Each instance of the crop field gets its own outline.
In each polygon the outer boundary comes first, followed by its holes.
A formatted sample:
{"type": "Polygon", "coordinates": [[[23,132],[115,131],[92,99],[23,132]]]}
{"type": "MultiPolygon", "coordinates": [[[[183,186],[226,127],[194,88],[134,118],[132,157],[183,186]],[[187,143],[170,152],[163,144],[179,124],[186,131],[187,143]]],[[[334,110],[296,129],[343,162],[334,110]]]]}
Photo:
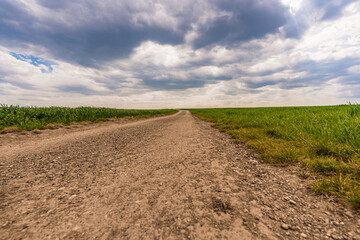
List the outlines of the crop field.
{"type": "Polygon", "coordinates": [[[110,118],[139,117],[144,117],[157,116],[175,113],[177,111],[168,109],[160,110],[129,110],[105,108],[79,107],[77,108],[55,107],[28,107],[10,106],[2,105],[0,108],[0,132],[23,131],[27,131],[35,129],[44,129],[49,127],[53,124],[57,124],[68,125],[77,122],[99,122],[104,121],[110,118]]]}
{"type": "MultiPolygon", "coordinates": [[[[205,121],[213,122],[215,127],[222,131],[229,133],[234,140],[242,143],[260,153],[262,158],[270,163],[278,165],[287,165],[297,161],[309,169],[317,176],[318,181],[313,184],[313,189],[322,194],[333,194],[343,197],[356,208],[360,209],[360,105],[348,105],[317,107],[295,107],[261,108],[217,109],[194,109],[190,110],[194,115],[205,121]]],[[[307,177],[305,170],[302,177],[307,177]]]]}

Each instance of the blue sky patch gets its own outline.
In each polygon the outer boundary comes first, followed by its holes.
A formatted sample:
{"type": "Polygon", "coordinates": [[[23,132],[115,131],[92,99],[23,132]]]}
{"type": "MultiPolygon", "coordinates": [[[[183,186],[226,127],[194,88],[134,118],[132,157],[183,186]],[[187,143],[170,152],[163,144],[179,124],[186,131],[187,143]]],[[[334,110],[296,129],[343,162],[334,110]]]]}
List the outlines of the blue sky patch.
{"type": "Polygon", "coordinates": [[[20,54],[14,52],[10,52],[10,55],[14,57],[19,60],[27,62],[35,66],[40,68],[42,73],[49,73],[53,71],[53,65],[58,65],[57,63],[47,60],[44,59],[40,57],[36,57],[32,55],[28,55],[20,54]]]}

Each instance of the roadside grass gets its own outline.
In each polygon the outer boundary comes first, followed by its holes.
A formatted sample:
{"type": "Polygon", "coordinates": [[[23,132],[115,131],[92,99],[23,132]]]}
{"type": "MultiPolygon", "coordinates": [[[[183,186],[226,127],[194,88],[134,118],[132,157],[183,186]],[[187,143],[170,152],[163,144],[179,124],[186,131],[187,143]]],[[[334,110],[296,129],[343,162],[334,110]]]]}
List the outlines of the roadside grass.
{"type": "Polygon", "coordinates": [[[214,123],[214,127],[230,134],[234,141],[242,143],[258,152],[265,161],[276,165],[285,166],[297,161],[317,175],[318,180],[313,186],[314,190],[322,194],[333,194],[343,197],[357,209],[360,209],[360,105],[349,105],[314,107],[295,107],[261,108],[215,109],[191,109],[192,114],[203,120],[214,123]]]}
{"type": "Polygon", "coordinates": [[[59,128],[64,125],[70,125],[71,123],[86,122],[92,122],[96,123],[105,121],[111,118],[135,118],[157,116],[175,113],[176,110],[165,109],[161,110],[129,110],[121,109],[103,108],[81,107],[76,108],[58,107],[25,107],[1,105],[0,108],[0,133],[6,133],[20,131],[28,131],[36,129],[43,129],[47,128],[52,129],[59,128]]]}

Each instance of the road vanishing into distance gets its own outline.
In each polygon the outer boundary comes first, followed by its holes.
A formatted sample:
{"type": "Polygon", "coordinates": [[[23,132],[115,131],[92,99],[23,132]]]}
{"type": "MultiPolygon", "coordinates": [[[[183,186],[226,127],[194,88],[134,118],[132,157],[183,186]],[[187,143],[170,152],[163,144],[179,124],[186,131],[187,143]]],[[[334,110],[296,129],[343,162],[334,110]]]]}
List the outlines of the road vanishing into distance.
{"type": "Polygon", "coordinates": [[[360,239],[359,214],[346,205],[336,202],[334,198],[317,195],[309,187],[312,177],[305,179],[299,164],[284,168],[272,166],[259,159],[255,153],[241,145],[233,143],[229,136],[213,128],[209,124],[194,117],[187,111],[180,111],[174,115],[138,120],[118,120],[98,124],[72,125],[58,129],[6,134],[0,136],[1,185],[0,204],[0,239],[360,239]]]}

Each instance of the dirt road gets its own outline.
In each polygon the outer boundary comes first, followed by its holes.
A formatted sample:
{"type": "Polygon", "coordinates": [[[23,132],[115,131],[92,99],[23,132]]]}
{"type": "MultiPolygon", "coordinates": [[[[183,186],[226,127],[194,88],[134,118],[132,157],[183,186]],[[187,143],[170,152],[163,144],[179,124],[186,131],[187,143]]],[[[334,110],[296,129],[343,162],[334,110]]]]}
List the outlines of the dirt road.
{"type": "Polygon", "coordinates": [[[317,195],[307,188],[309,181],[298,177],[298,169],[274,167],[262,162],[250,151],[239,145],[234,144],[227,136],[194,117],[188,111],[181,111],[174,115],[131,122],[110,122],[85,126],[73,126],[69,129],[46,130],[25,135],[9,134],[0,136],[1,180],[0,239],[360,239],[359,215],[349,208],[317,195]]]}

